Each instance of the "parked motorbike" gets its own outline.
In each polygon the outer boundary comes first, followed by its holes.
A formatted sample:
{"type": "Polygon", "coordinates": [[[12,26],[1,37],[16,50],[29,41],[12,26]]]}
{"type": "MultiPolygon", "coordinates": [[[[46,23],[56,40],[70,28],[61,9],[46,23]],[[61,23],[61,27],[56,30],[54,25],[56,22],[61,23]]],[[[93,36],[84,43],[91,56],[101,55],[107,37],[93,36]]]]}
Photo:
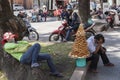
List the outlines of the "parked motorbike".
{"type": "Polygon", "coordinates": [[[115,17],[114,19],[115,13],[109,11],[105,13],[106,15],[106,20],[107,24],[106,29],[107,30],[110,28],[108,27],[114,28],[114,23],[115,17]]]}
{"type": "Polygon", "coordinates": [[[34,15],[32,17],[32,22],[37,22],[37,17],[38,16],[34,15]]]}
{"type": "Polygon", "coordinates": [[[24,33],[23,31],[23,34],[26,38],[27,36],[29,40],[39,40],[39,35],[35,28],[32,27],[29,22],[26,18],[23,18],[24,23],[26,24],[27,29],[24,33]]]}
{"type": "Polygon", "coordinates": [[[42,21],[42,16],[40,15],[33,15],[31,19],[32,22],[38,22],[42,21]]]}
{"type": "MultiPolygon", "coordinates": [[[[70,27],[66,21],[63,21],[61,26],[59,26],[57,30],[55,30],[51,33],[49,37],[49,41],[61,42],[65,39],[67,30],[70,28],[70,27]]],[[[92,28],[87,31],[86,32],[86,38],[88,38],[93,35],[95,35],[95,30],[94,32],[93,28],[92,28]]],[[[77,31],[72,30],[72,32],[70,34],[69,38],[70,40],[68,41],[74,41],[76,36],[77,35],[75,35],[77,31]]]]}
{"type": "Polygon", "coordinates": [[[113,24],[117,26],[120,26],[120,18],[119,18],[120,17],[119,15],[120,15],[120,13],[117,12],[117,10],[111,9],[105,12],[105,13],[107,12],[107,13],[110,13],[111,15],[114,16],[114,23],[113,24]],[[112,14],[111,13],[112,13],[112,14]]]}

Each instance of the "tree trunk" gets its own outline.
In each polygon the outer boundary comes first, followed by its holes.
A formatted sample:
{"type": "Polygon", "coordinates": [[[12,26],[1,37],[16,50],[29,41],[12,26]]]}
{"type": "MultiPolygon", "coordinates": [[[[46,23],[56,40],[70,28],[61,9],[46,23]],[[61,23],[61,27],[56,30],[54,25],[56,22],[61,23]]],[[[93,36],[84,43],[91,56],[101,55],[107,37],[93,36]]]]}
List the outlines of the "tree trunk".
{"type": "MultiPolygon", "coordinates": [[[[0,70],[4,73],[5,73],[8,79],[9,80],[46,80],[45,76],[44,76],[42,71],[41,70],[37,68],[31,69],[32,68],[28,65],[24,65],[22,64],[18,61],[12,57],[12,56],[5,52],[4,51],[2,48],[1,43],[0,45],[0,70]]],[[[0,34],[1,32],[0,37],[0,41],[2,40],[2,36],[4,32],[10,31],[16,34],[18,34],[18,39],[16,40],[21,40],[23,38],[23,34],[22,34],[26,29],[24,22],[20,19],[19,19],[13,15],[12,10],[10,7],[8,0],[0,0],[0,34]]]]}
{"type": "Polygon", "coordinates": [[[90,0],[79,0],[79,6],[78,4],[79,8],[79,14],[83,23],[87,21],[90,16],[90,0]]]}
{"type": "Polygon", "coordinates": [[[4,72],[2,73],[5,73],[7,78],[9,79],[7,80],[47,80],[44,75],[42,71],[42,70],[39,69],[41,68],[35,68],[31,69],[30,65],[26,65],[22,64],[18,61],[12,57],[12,56],[5,52],[4,53],[4,49],[3,51],[1,47],[0,50],[0,70],[4,72]]]}
{"type": "Polygon", "coordinates": [[[10,7],[8,0],[0,0],[0,30],[1,36],[2,36],[4,32],[10,31],[14,33],[19,35],[18,41],[19,40],[23,38],[22,31],[23,33],[26,29],[24,22],[20,19],[14,16],[11,8],[10,7]]]}
{"type": "Polygon", "coordinates": [[[100,4],[103,11],[103,0],[100,0],[100,4]]]}
{"type": "Polygon", "coordinates": [[[40,2],[41,4],[40,0],[38,0],[38,6],[40,10],[40,5],[41,7],[40,2]]]}
{"type": "Polygon", "coordinates": [[[107,2],[107,0],[100,0],[101,7],[103,10],[103,2],[107,2]]]}

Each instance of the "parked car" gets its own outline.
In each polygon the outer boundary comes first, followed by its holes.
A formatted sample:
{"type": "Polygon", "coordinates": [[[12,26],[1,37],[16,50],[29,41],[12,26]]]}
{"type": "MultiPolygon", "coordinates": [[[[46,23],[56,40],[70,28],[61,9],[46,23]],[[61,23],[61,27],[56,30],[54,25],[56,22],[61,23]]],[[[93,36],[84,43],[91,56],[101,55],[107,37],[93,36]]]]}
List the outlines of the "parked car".
{"type": "Polygon", "coordinates": [[[25,9],[24,8],[22,5],[18,4],[13,4],[13,10],[17,11],[25,9]]]}

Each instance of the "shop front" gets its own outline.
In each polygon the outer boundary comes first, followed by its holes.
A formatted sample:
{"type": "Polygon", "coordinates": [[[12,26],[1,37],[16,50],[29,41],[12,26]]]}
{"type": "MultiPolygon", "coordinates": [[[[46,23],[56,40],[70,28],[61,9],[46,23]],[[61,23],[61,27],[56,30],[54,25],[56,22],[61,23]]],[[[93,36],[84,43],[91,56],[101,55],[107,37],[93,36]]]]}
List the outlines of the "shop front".
{"type": "Polygon", "coordinates": [[[56,3],[57,7],[62,7],[66,6],[69,2],[69,0],[56,0],[56,3]]]}

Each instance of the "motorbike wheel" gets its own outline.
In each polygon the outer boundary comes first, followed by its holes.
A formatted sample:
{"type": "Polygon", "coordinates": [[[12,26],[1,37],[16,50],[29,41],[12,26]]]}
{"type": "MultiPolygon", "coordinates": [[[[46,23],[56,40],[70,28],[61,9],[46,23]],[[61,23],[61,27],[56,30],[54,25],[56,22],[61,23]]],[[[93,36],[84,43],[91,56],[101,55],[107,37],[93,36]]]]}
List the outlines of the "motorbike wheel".
{"type": "Polygon", "coordinates": [[[34,31],[30,31],[28,37],[29,40],[39,40],[39,36],[38,32],[34,31]]]}
{"type": "Polygon", "coordinates": [[[90,36],[94,36],[95,34],[95,33],[91,31],[87,31],[86,34],[86,38],[87,40],[90,36]]]}
{"type": "Polygon", "coordinates": [[[63,41],[63,37],[57,34],[58,33],[54,33],[49,36],[49,41],[54,42],[59,42],[63,41]]]}

